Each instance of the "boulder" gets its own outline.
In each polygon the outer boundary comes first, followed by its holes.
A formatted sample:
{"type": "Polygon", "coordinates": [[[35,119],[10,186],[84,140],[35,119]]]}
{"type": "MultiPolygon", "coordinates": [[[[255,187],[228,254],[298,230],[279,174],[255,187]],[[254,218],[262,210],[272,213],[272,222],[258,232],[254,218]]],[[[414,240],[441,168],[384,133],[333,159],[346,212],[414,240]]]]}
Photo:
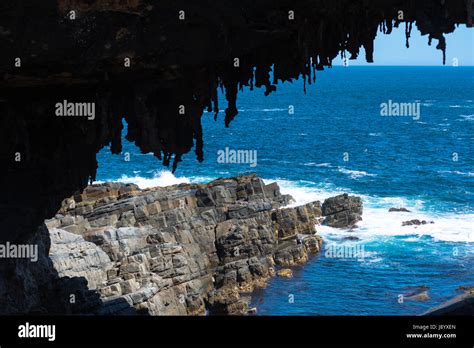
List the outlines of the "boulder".
{"type": "Polygon", "coordinates": [[[354,226],[357,222],[362,220],[362,215],[363,207],[361,198],[356,196],[350,196],[347,194],[344,194],[326,199],[322,205],[322,214],[325,218],[323,223],[328,226],[340,228],[346,228],[354,226]]]}

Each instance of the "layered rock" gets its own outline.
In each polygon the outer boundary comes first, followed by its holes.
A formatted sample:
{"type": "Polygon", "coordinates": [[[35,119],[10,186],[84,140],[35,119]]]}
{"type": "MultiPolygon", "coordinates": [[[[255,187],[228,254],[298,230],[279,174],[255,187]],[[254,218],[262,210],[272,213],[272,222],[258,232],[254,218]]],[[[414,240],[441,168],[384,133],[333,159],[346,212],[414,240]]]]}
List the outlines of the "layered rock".
{"type": "Polygon", "coordinates": [[[326,199],[322,205],[322,214],[325,218],[323,223],[329,226],[338,228],[353,227],[357,222],[362,220],[362,213],[363,209],[362,205],[362,201],[360,197],[350,196],[347,194],[344,194],[326,199]]]}
{"type": "Polygon", "coordinates": [[[99,314],[129,314],[132,307],[136,312],[157,315],[234,314],[248,313],[248,301],[241,298],[240,293],[251,293],[255,287],[263,287],[279,266],[290,266],[306,262],[310,254],[319,252],[322,241],[316,234],[316,225],[321,214],[320,202],[315,202],[294,208],[281,208],[289,203],[291,197],[280,193],[278,184],[267,184],[254,175],[225,179],[218,179],[206,185],[184,184],[169,187],[140,190],[136,185],[109,183],[89,186],[82,192],[64,200],[61,209],[54,218],[46,221],[51,238],[50,257],[60,277],[82,277],[87,280],[89,289],[98,292],[103,302],[93,310],[99,314]]]}
{"type": "MultiPolygon", "coordinates": [[[[27,1],[5,0],[0,3],[0,79],[0,184],[2,191],[0,198],[0,242],[25,243],[43,238],[42,221],[55,215],[64,198],[84,189],[97,173],[96,153],[108,143],[112,153],[121,153],[122,115],[129,123],[127,139],[133,141],[144,152],[151,152],[166,165],[176,165],[194,146],[198,161],[203,160],[203,136],[201,121],[203,110],[218,112],[217,89],[224,88],[227,101],[224,120],[227,127],[237,114],[237,93],[244,86],[263,88],[265,96],[275,90],[278,83],[303,77],[305,84],[316,80],[314,71],[330,66],[333,59],[341,54],[356,58],[363,46],[369,63],[373,60],[374,40],[379,30],[387,34],[394,28],[404,24],[407,43],[414,23],[422,35],[438,40],[437,47],[445,53],[446,42],[443,34],[453,32],[458,24],[472,25],[472,7],[470,1],[408,0],[303,0],[298,2],[286,0],[199,1],[171,0],[109,1],[105,0],[77,1],[27,1]],[[55,117],[54,105],[64,100],[96,103],[95,119],[55,117]],[[184,11],[186,20],[179,20],[179,11],[184,11]],[[236,57],[241,60],[238,68],[233,64],[236,57]],[[186,115],[178,115],[182,106],[186,115]],[[77,15],[71,19],[71,10],[77,15]],[[131,64],[125,65],[127,57],[131,64]]],[[[57,307],[43,308],[43,298],[54,298],[57,292],[44,275],[49,273],[54,280],[54,270],[13,260],[1,260],[0,266],[0,312],[22,313],[38,309],[48,312],[57,307]]],[[[40,244],[44,253],[48,253],[49,241],[43,240],[40,244]]]]}

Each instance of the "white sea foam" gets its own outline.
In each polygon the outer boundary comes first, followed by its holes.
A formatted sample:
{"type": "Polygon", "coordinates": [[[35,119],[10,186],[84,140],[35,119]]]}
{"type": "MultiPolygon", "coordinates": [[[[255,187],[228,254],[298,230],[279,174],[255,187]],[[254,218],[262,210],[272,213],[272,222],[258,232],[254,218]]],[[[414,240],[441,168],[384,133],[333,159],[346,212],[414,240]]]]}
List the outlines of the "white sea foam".
{"type": "MultiPolygon", "coordinates": [[[[357,223],[358,227],[350,232],[350,236],[358,237],[363,242],[378,239],[384,236],[411,236],[405,241],[415,241],[424,236],[429,236],[436,240],[454,242],[474,242],[474,213],[464,214],[436,214],[422,210],[424,205],[422,200],[399,197],[375,197],[358,194],[342,188],[330,188],[302,187],[294,182],[282,180],[273,180],[279,183],[282,193],[292,195],[295,200],[290,206],[296,206],[318,200],[322,202],[326,198],[343,193],[348,193],[360,196],[364,204],[363,220],[357,223]],[[435,223],[416,226],[402,226],[402,222],[413,219],[424,220],[428,222],[432,221],[435,223]],[[412,212],[388,212],[389,207],[405,207],[412,212]]],[[[317,229],[319,234],[330,239],[341,239],[348,236],[349,231],[325,226],[318,226],[317,229]]]]}
{"type": "MultiPolygon", "coordinates": [[[[267,108],[259,109],[255,108],[253,109],[238,109],[238,112],[271,112],[288,111],[288,109],[286,108],[267,108]]],[[[205,110],[202,112],[207,113],[215,113],[214,111],[208,112],[210,111],[205,110]]],[[[224,109],[220,109],[219,112],[222,113],[226,111],[224,109]]]]}
{"type": "Polygon", "coordinates": [[[449,105],[450,108],[471,108],[471,106],[469,105],[449,105]]]}
{"type": "MultiPolygon", "coordinates": [[[[128,183],[132,183],[138,185],[142,189],[153,187],[161,187],[179,184],[182,183],[188,183],[191,181],[185,177],[178,177],[169,171],[163,170],[162,171],[156,172],[154,176],[150,178],[143,177],[139,176],[128,176],[124,175],[118,179],[112,180],[115,182],[128,183]]],[[[102,181],[98,181],[95,183],[99,183],[102,181]]]]}
{"type": "Polygon", "coordinates": [[[388,212],[387,209],[368,207],[364,209],[363,220],[359,223],[360,231],[365,237],[381,235],[395,236],[402,235],[415,235],[419,237],[426,235],[430,236],[436,240],[456,242],[474,242],[474,233],[473,229],[474,223],[474,214],[463,214],[435,215],[418,211],[414,208],[410,209],[413,212],[388,212]],[[429,224],[417,226],[402,226],[402,222],[413,219],[424,220],[429,224]],[[433,224],[429,223],[431,221],[435,222],[433,224]]]}
{"type": "Polygon", "coordinates": [[[365,171],[351,170],[343,167],[339,167],[338,170],[341,173],[349,175],[351,178],[356,179],[362,177],[368,176],[372,177],[377,175],[368,173],[365,171]]]}
{"type": "Polygon", "coordinates": [[[458,121],[474,121],[474,114],[469,114],[467,115],[461,115],[459,116],[463,119],[458,121]]]}
{"type": "MultiPolygon", "coordinates": [[[[322,202],[327,198],[344,193],[354,194],[362,198],[364,205],[363,220],[356,224],[359,226],[351,231],[349,235],[360,238],[361,242],[378,239],[384,236],[407,236],[406,241],[416,241],[420,238],[427,235],[437,240],[455,242],[467,242],[474,243],[474,213],[464,214],[433,214],[423,210],[423,201],[418,199],[411,199],[400,197],[374,197],[352,192],[346,188],[339,188],[329,184],[323,185],[309,181],[301,181],[297,182],[279,179],[263,179],[266,184],[276,181],[279,185],[283,194],[289,194],[296,200],[289,205],[296,206],[319,200],[322,202]],[[413,219],[434,221],[434,224],[415,226],[402,226],[402,222],[413,219]],[[405,207],[412,212],[388,212],[389,207],[405,207]]],[[[176,176],[169,171],[159,171],[151,178],[123,176],[116,181],[126,183],[135,183],[142,189],[151,187],[172,185],[191,182],[202,183],[211,182],[214,178],[204,176],[188,177],[176,176]]],[[[340,240],[348,235],[349,231],[342,229],[337,229],[326,226],[318,226],[317,230],[324,238],[340,240]]],[[[469,173],[472,177],[474,173],[469,173]]]]}
{"type": "MultiPolygon", "coordinates": [[[[334,188],[329,185],[322,188],[318,188],[314,186],[304,186],[299,184],[292,181],[285,180],[279,179],[264,179],[265,185],[273,182],[277,182],[283,194],[289,194],[293,197],[295,201],[289,205],[290,207],[295,206],[301,205],[312,202],[318,200],[322,201],[327,198],[340,194],[348,191],[342,188],[334,188]]],[[[315,185],[316,184],[306,181],[301,183],[311,184],[315,185]]]]}
{"type": "Polygon", "coordinates": [[[256,111],[269,112],[282,111],[286,111],[289,109],[281,108],[263,108],[265,109],[257,110],[253,110],[256,111]]]}
{"type": "Polygon", "coordinates": [[[456,171],[441,170],[436,172],[440,173],[455,174],[463,176],[467,176],[471,177],[474,176],[474,172],[465,172],[454,170],[456,171]]]}

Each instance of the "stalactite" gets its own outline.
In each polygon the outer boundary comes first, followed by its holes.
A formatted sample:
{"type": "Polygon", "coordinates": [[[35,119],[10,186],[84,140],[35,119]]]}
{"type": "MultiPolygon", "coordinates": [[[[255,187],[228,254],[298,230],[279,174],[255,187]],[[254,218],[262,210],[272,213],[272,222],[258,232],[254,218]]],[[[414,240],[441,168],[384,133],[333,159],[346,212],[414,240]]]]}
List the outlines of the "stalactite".
{"type": "Polygon", "coordinates": [[[409,40],[411,36],[412,24],[412,22],[406,22],[405,25],[405,29],[406,43],[406,47],[409,48],[409,40]]]}
{"type": "Polygon", "coordinates": [[[12,0],[4,0],[0,5],[0,20],[3,29],[0,33],[0,104],[0,133],[2,169],[0,184],[7,189],[0,203],[0,222],[10,234],[28,234],[45,218],[55,212],[61,199],[83,188],[96,172],[95,153],[110,143],[112,153],[121,153],[122,116],[127,120],[128,129],[127,139],[134,142],[143,152],[150,152],[175,170],[183,155],[195,148],[198,161],[204,160],[201,121],[203,111],[212,109],[218,118],[218,88],[223,89],[227,100],[224,122],[227,127],[237,115],[237,94],[240,87],[265,87],[263,93],[268,96],[281,81],[290,81],[302,76],[306,93],[306,84],[316,80],[316,72],[332,65],[332,61],[341,51],[350,53],[350,60],[358,56],[360,47],[366,48],[366,61],[373,62],[373,43],[379,28],[388,34],[401,23],[406,22],[407,44],[414,21],[422,34],[438,39],[437,48],[443,51],[443,64],[446,59],[446,43],[443,34],[454,31],[456,23],[465,23],[467,16],[464,0],[453,0],[442,5],[436,0],[423,1],[395,0],[388,3],[372,0],[335,0],[330,2],[302,0],[291,4],[297,14],[295,21],[288,21],[286,1],[280,0],[264,0],[258,7],[254,0],[242,0],[237,7],[233,1],[206,1],[206,13],[201,16],[203,5],[179,0],[162,0],[150,10],[141,7],[141,2],[98,11],[93,2],[86,3],[68,0],[68,6],[77,6],[82,15],[73,23],[51,19],[52,14],[67,10],[63,2],[59,9],[56,2],[33,2],[27,6],[12,0]],[[95,101],[99,107],[97,120],[89,122],[64,122],[48,116],[54,112],[44,106],[72,96],[95,101]],[[45,18],[39,28],[31,21],[18,28],[18,18],[8,8],[24,7],[22,15],[33,18],[45,18]],[[170,16],[177,8],[191,8],[194,17],[190,23],[178,21],[170,16]],[[12,53],[23,56],[24,65],[20,70],[11,65],[12,53]],[[19,164],[10,161],[14,151],[21,151],[29,160],[19,164]],[[186,106],[186,119],[178,119],[176,110],[179,103],[186,106]],[[23,210],[15,208],[24,203],[19,197],[30,197],[30,205],[23,210]],[[123,56],[132,56],[131,68],[123,69],[123,56]],[[228,64],[237,55],[241,64],[238,69],[228,64]],[[189,40],[189,32],[201,33],[202,39],[189,40]],[[408,21],[398,19],[397,10],[403,10],[408,21]],[[13,186],[9,183],[20,181],[32,184],[13,186]],[[29,217],[18,225],[18,214],[29,217]],[[235,20],[228,21],[226,15],[231,10],[235,20]],[[274,70],[273,81],[269,81],[271,66],[274,70]]]}

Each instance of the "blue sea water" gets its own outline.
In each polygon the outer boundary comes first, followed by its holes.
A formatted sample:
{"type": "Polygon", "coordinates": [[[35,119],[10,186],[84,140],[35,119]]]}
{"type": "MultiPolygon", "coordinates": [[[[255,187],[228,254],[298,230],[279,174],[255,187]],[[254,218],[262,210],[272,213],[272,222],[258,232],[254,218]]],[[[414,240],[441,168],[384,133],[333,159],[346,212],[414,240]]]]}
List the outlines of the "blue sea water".
{"type": "MultiPolygon", "coordinates": [[[[164,169],[159,161],[150,154],[142,154],[135,145],[124,140],[124,151],[132,155],[128,163],[122,155],[112,155],[106,147],[97,156],[99,164],[97,180],[134,182],[143,187],[168,185],[180,182],[207,182],[218,177],[231,176],[246,172],[255,172],[269,182],[278,180],[283,192],[293,195],[297,204],[323,199],[342,192],[361,195],[364,205],[363,221],[352,232],[321,226],[316,227],[325,240],[324,250],[303,266],[295,268],[293,279],[273,278],[266,288],[255,292],[252,301],[262,315],[403,315],[418,314],[459,294],[458,286],[474,286],[474,67],[369,67],[335,67],[318,73],[316,85],[308,86],[305,95],[302,81],[279,83],[275,92],[265,98],[261,89],[245,90],[238,95],[239,114],[227,130],[223,124],[223,112],[214,123],[212,112],[203,114],[204,144],[204,163],[198,163],[192,152],[184,156],[174,175],[164,169]],[[222,163],[217,162],[218,150],[228,149],[257,151],[257,165],[222,163]],[[381,104],[389,102],[420,103],[420,116],[380,116],[381,104]],[[365,257],[357,259],[334,258],[325,251],[333,247],[363,247],[365,257]],[[428,299],[421,301],[405,299],[407,295],[422,286],[428,287],[428,299]],[[401,226],[402,220],[423,219],[434,223],[421,226],[401,226]],[[411,213],[388,213],[389,207],[407,207],[411,213]],[[345,240],[348,235],[359,240],[345,240]]],[[[220,108],[225,109],[225,98],[220,95],[220,108]]]]}

